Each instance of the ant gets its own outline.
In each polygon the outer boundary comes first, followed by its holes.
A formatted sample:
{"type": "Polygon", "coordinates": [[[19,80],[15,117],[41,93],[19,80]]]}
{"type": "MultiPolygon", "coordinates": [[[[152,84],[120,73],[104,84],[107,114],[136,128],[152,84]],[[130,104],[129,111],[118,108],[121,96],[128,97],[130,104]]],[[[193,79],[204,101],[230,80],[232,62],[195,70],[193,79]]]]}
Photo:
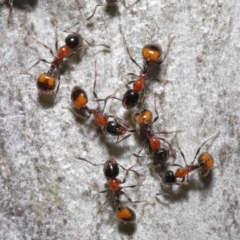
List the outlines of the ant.
{"type": "MultiPolygon", "coordinates": [[[[50,95],[54,94],[55,87],[56,89],[55,95],[58,93],[59,88],[60,84],[60,80],[59,67],[63,62],[65,58],[67,59],[74,55],[81,50],[88,47],[89,46],[103,46],[109,49],[110,48],[108,45],[102,44],[94,45],[89,42],[83,38],[80,34],[72,32],[65,38],[65,45],[61,46],[58,50],[58,41],[56,41],[55,45],[57,52],[57,56],[54,55],[52,50],[46,45],[42,43],[35,39],[35,40],[49,50],[51,54],[52,54],[54,58],[52,62],[50,62],[44,59],[40,59],[27,70],[23,72],[23,73],[27,72],[34,67],[40,62],[43,62],[51,64],[48,72],[41,73],[37,80],[37,87],[40,95],[50,95]],[[57,89],[56,86],[56,79],[53,73],[55,69],[57,70],[58,74],[58,82],[57,89]],[[83,39],[86,43],[87,41],[87,46],[83,46],[83,39]]],[[[65,30],[66,33],[68,29],[73,28],[71,27],[65,30]]]]}
{"type": "Polygon", "coordinates": [[[83,89],[79,86],[75,86],[72,90],[71,94],[71,98],[73,107],[72,108],[66,107],[64,107],[68,109],[72,112],[78,117],[86,119],[81,115],[76,113],[75,109],[80,109],[85,111],[88,112],[89,116],[87,118],[92,114],[96,122],[104,131],[105,132],[111,135],[116,136],[118,137],[116,143],[119,143],[125,139],[129,137],[130,137],[132,132],[136,132],[133,130],[127,129],[130,127],[125,123],[123,123],[123,120],[114,116],[110,115],[104,114],[104,111],[107,101],[111,96],[108,97],[104,99],[104,106],[105,107],[101,108],[97,98],[97,95],[95,91],[96,83],[96,74],[94,83],[93,94],[96,99],[97,104],[98,102],[98,107],[95,109],[90,108],[86,105],[88,102],[88,98],[86,93],[84,89],[83,89]],[[127,135],[120,139],[119,137],[122,136],[127,133],[127,132],[131,133],[127,135]],[[113,118],[115,120],[109,120],[109,118],[113,118]]]}
{"type": "MultiPolygon", "coordinates": [[[[147,140],[146,143],[148,146],[148,152],[150,156],[150,157],[153,161],[155,163],[162,166],[165,164],[169,157],[169,150],[166,149],[161,147],[162,143],[161,145],[160,139],[161,140],[167,144],[171,152],[173,153],[173,150],[171,145],[166,139],[157,137],[152,128],[153,124],[158,120],[159,116],[156,107],[156,101],[154,101],[155,105],[155,110],[156,116],[153,120],[153,115],[151,111],[146,109],[143,110],[134,114],[133,119],[137,126],[139,128],[143,131],[147,140]]],[[[178,133],[182,131],[183,130],[175,130],[177,131],[165,132],[157,132],[163,134],[178,133]]],[[[139,153],[142,151],[142,147],[138,153],[133,155],[139,157],[139,153]]]]}
{"type": "Polygon", "coordinates": [[[207,152],[205,152],[200,155],[199,154],[200,151],[205,144],[210,140],[216,138],[218,134],[219,135],[220,131],[219,131],[211,137],[203,142],[197,150],[195,156],[193,160],[190,164],[187,164],[184,153],[182,151],[179,146],[180,153],[183,158],[185,163],[185,167],[182,166],[178,164],[172,164],[169,166],[175,166],[179,167],[175,172],[175,173],[171,170],[166,170],[162,177],[163,184],[164,183],[170,185],[174,184],[181,185],[185,183],[189,183],[189,178],[188,174],[191,172],[196,171],[194,170],[199,169],[202,177],[206,177],[211,169],[214,167],[214,160],[212,156],[207,152]],[[198,160],[198,161],[195,165],[194,163],[198,155],[199,155],[198,160]],[[182,179],[181,183],[177,181],[178,178],[182,179]],[[185,177],[187,177],[187,179],[185,182],[185,177]]]}
{"type": "MultiPolygon", "coordinates": [[[[142,51],[142,55],[144,62],[143,68],[139,65],[131,55],[123,32],[120,26],[120,32],[123,38],[125,47],[126,47],[127,52],[130,59],[134,64],[140,68],[140,76],[137,76],[137,79],[133,81],[127,82],[126,86],[133,84],[133,89],[131,89],[127,90],[123,96],[123,98],[121,99],[114,97],[116,99],[121,101],[124,108],[129,110],[130,109],[134,108],[137,104],[139,100],[139,93],[145,90],[145,81],[148,80],[148,76],[156,66],[158,66],[163,63],[169,51],[172,42],[174,38],[175,37],[171,37],[170,41],[169,39],[167,50],[164,56],[163,55],[162,49],[160,45],[156,44],[148,44],[143,47],[142,51]],[[152,68],[149,67],[152,62],[154,64],[152,68]]],[[[131,75],[136,76],[135,74],[130,73],[127,75],[131,75]]],[[[141,101],[143,101],[144,95],[143,96],[141,101]]]]}
{"type": "Polygon", "coordinates": [[[125,0],[106,0],[106,4],[98,4],[96,5],[92,14],[92,15],[87,18],[87,20],[89,20],[95,15],[96,9],[100,6],[113,6],[118,2],[122,1],[124,6],[125,7],[126,7],[125,0]]]}
{"type": "MultiPolygon", "coordinates": [[[[117,218],[121,221],[125,223],[131,223],[135,222],[136,218],[136,216],[135,212],[131,209],[127,207],[123,207],[120,201],[120,197],[121,195],[125,195],[129,202],[133,203],[137,203],[144,202],[149,203],[149,202],[145,200],[137,201],[132,201],[130,197],[121,189],[126,188],[134,188],[140,185],[142,181],[139,180],[140,176],[139,173],[131,169],[134,165],[127,169],[122,166],[119,164],[117,162],[114,158],[110,158],[107,160],[102,164],[95,164],[84,158],[78,157],[76,157],[76,159],[88,162],[89,163],[94,166],[99,166],[103,165],[104,166],[103,170],[104,174],[108,181],[108,189],[99,192],[101,193],[105,193],[109,191],[113,191],[112,192],[115,197],[115,204],[117,207],[117,209],[115,213],[117,218]],[[134,185],[122,186],[121,185],[125,183],[129,171],[131,171],[136,174],[138,178],[138,182],[134,185]],[[125,176],[123,180],[118,179],[117,177],[119,174],[119,167],[126,171],[126,172],[125,176]]],[[[112,196],[109,196],[106,201],[102,204],[98,211],[98,213],[99,213],[105,204],[109,201],[112,196]]]]}

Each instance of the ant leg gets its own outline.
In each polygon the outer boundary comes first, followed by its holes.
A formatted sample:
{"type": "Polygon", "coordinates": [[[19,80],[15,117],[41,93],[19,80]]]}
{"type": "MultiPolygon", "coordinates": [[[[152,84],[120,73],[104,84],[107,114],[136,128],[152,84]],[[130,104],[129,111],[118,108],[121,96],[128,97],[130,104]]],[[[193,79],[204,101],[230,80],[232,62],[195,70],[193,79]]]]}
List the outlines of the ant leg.
{"type": "Polygon", "coordinates": [[[57,94],[60,86],[60,75],[59,70],[57,74],[58,74],[58,85],[56,91],[55,96],[55,98],[57,94]]]}
{"type": "Polygon", "coordinates": [[[119,139],[119,135],[116,142],[117,144],[121,142],[131,136],[133,134],[129,134],[127,135],[121,139],[119,139]]]}
{"type": "Polygon", "coordinates": [[[93,12],[91,16],[90,16],[85,20],[90,20],[94,15],[96,11],[96,9],[100,6],[105,6],[105,4],[97,4],[95,7],[93,12]]]}
{"type": "Polygon", "coordinates": [[[133,153],[135,154],[132,155],[138,158],[144,157],[140,155],[139,155],[144,148],[146,149],[146,142],[144,141],[141,145],[141,147],[137,154],[133,153]]]}
{"type": "Polygon", "coordinates": [[[96,79],[97,75],[96,64],[96,60],[95,62],[95,74],[94,83],[93,90],[93,94],[96,100],[97,99],[98,99],[95,89],[96,87],[96,79]]]}
{"type": "MultiPolygon", "coordinates": [[[[140,76],[133,73],[127,73],[128,76],[140,77],[140,76]]],[[[134,82],[134,81],[133,80],[133,82],[134,82]]]]}
{"type": "Polygon", "coordinates": [[[140,175],[137,171],[136,171],[132,169],[136,164],[135,162],[135,164],[131,166],[131,167],[127,169],[122,166],[123,165],[117,164],[126,171],[126,173],[123,180],[122,179],[121,184],[125,183],[126,181],[126,179],[128,175],[129,171],[134,172],[137,176],[139,179],[140,175]]]}
{"type": "MultiPolygon", "coordinates": [[[[177,138],[176,139],[177,145],[181,155],[184,161],[186,166],[187,166],[187,164],[185,156],[181,149],[177,138]]],[[[192,165],[192,164],[191,163],[191,165],[192,165]]]]}
{"type": "Polygon", "coordinates": [[[49,50],[52,56],[55,57],[55,56],[51,48],[50,48],[45,44],[36,39],[37,38],[31,37],[33,39],[38,43],[40,44],[49,50]]]}
{"type": "MultiPolygon", "coordinates": [[[[122,0],[122,2],[123,6],[126,8],[127,8],[126,5],[126,4],[125,0],[122,0]]],[[[116,1],[119,2],[121,1],[121,0],[116,1]]]]}
{"type": "Polygon", "coordinates": [[[178,130],[172,131],[165,132],[167,131],[165,131],[161,132],[163,131],[159,132],[155,132],[155,134],[162,134],[166,135],[174,133],[178,134],[179,133],[183,132],[185,130],[180,129],[178,130]]]}
{"type": "Polygon", "coordinates": [[[170,47],[172,43],[175,38],[175,36],[171,36],[173,37],[169,37],[171,38],[169,39],[167,49],[161,62],[161,63],[164,62],[164,61],[167,56],[170,49],[170,47]]]}
{"type": "Polygon", "coordinates": [[[124,34],[122,30],[121,26],[119,27],[120,31],[120,32],[123,38],[125,47],[126,47],[127,52],[130,59],[135,65],[139,67],[142,72],[142,68],[141,67],[135,60],[131,55],[128,47],[127,44],[124,34]]]}
{"type": "Polygon", "coordinates": [[[13,0],[9,0],[9,3],[10,7],[8,16],[7,20],[7,24],[9,27],[10,22],[11,14],[12,16],[13,4],[13,0]]]}
{"type": "Polygon", "coordinates": [[[95,98],[95,100],[98,104],[98,107],[100,110],[100,106],[99,101],[104,101],[104,105],[102,111],[104,112],[107,102],[110,98],[114,98],[113,97],[116,93],[118,90],[118,89],[112,94],[108,96],[104,99],[98,99],[97,94],[95,90],[96,86],[96,78],[97,74],[96,65],[96,60],[95,63],[95,76],[93,90],[93,94],[95,98]]]}
{"type": "Polygon", "coordinates": [[[58,27],[55,27],[55,34],[56,38],[55,45],[56,52],[58,52],[58,27]]]}
{"type": "Polygon", "coordinates": [[[75,24],[63,30],[64,32],[69,33],[75,33],[77,32],[69,31],[69,29],[70,29],[80,24],[78,23],[80,22],[76,22],[75,24]]]}
{"type": "Polygon", "coordinates": [[[124,85],[128,88],[130,87],[128,86],[136,81],[130,81],[126,84],[124,85]]]}
{"type": "Polygon", "coordinates": [[[20,74],[25,74],[30,70],[41,62],[43,62],[47,63],[52,64],[52,62],[50,62],[44,59],[41,59],[39,60],[28,69],[24,71],[20,72],[20,74]]]}
{"type": "MultiPolygon", "coordinates": [[[[170,49],[170,47],[172,43],[173,39],[174,41],[175,36],[171,36],[173,37],[169,37],[171,38],[169,39],[167,48],[166,52],[161,60],[154,65],[151,69],[150,71],[151,71],[156,67],[162,64],[167,56],[170,49]]],[[[154,80],[160,81],[162,80],[156,79],[154,80]]],[[[167,83],[169,80],[166,80],[167,83]]]]}
{"type": "MultiPolygon", "coordinates": [[[[126,122],[127,121],[118,117],[114,114],[115,115],[109,115],[109,117],[113,117],[116,122],[118,122],[122,123],[125,127],[129,128],[130,127],[128,123],[126,122]]],[[[135,130],[129,130],[129,131],[133,132],[131,131],[135,132],[135,130]]]]}
{"type": "Polygon", "coordinates": [[[120,193],[123,195],[125,195],[129,202],[134,203],[140,203],[144,202],[147,203],[151,205],[152,205],[154,204],[146,200],[141,200],[133,201],[125,192],[121,191],[120,193]]]}
{"type": "Polygon", "coordinates": [[[110,46],[105,44],[95,44],[91,43],[85,39],[81,36],[81,37],[89,46],[94,47],[99,46],[103,46],[107,48],[108,49],[110,49],[110,46]]]}
{"type": "Polygon", "coordinates": [[[175,157],[175,153],[176,154],[173,149],[171,143],[170,145],[170,141],[169,143],[166,139],[162,138],[158,138],[168,144],[169,148],[170,151],[173,157],[175,157]]]}
{"type": "Polygon", "coordinates": [[[221,131],[219,131],[216,133],[211,137],[203,142],[200,146],[196,152],[195,156],[192,162],[190,163],[193,164],[202,147],[206,144],[209,140],[214,139],[219,135],[221,131]]]}
{"type": "Polygon", "coordinates": [[[82,115],[76,112],[74,108],[72,107],[62,106],[63,109],[67,109],[72,112],[75,116],[81,119],[86,120],[91,116],[89,115],[86,117],[85,117],[82,115]]]}
{"type": "MultiPolygon", "coordinates": [[[[158,169],[158,172],[159,170],[158,174],[161,186],[162,186],[164,190],[168,192],[169,193],[162,193],[164,192],[160,193],[156,193],[155,195],[157,196],[160,195],[168,196],[172,194],[172,190],[171,192],[167,186],[166,188],[166,185],[163,180],[162,177],[163,179],[163,177],[160,171],[160,166],[158,169]]],[[[169,185],[172,186],[172,185],[173,184],[169,185]]],[[[176,184],[175,182],[174,184],[176,184]]]]}
{"type": "Polygon", "coordinates": [[[153,123],[157,121],[159,118],[159,116],[156,105],[156,94],[154,94],[154,109],[156,116],[153,120],[151,124],[152,126],[153,124],[153,123]]]}
{"type": "Polygon", "coordinates": [[[105,202],[100,206],[97,212],[97,216],[101,211],[104,206],[105,206],[112,196],[109,196],[105,202]]]}
{"type": "Polygon", "coordinates": [[[105,164],[106,163],[100,164],[95,164],[84,158],[80,157],[75,157],[76,159],[84,161],[89,163],[94,166],[100,166],[105,164]]]}

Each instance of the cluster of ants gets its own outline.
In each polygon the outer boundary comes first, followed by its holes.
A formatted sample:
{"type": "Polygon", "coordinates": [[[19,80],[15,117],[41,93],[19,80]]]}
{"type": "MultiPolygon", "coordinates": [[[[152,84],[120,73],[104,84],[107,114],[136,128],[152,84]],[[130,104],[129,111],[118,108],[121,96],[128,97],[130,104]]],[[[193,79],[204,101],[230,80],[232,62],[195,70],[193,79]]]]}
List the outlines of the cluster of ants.
{"type": "MultiPolygon", "coordinates": [[[[170,132],[154,132],[153,127],[158,118],[155,101],[155,112],[157,115],[154,119],[152,112],[147,109],[140,110],[136,107],[144,101],[145,85],[151,78],[151,73],[163,63],[168,53],[173,37],[169,41],[165,55],[160,46],[156,44],[147,44],[142,48],[143,68],[138,64],[131,55],[123,32],[120,26],[120,32],[123,38],[127,53],[130,59],[140,70],[140,75],[128,74],[133,75],[137,78],[126,85],[130,88],[124,93],[122,98],[115,97],[115,93],[110,95],[103,99],[98,99],[95,89],[96,85],[96,74],[93,89],[93,93],[97,107],[93,108],[88,106],[88,97],[86,92],[81,86],[75,86],[72,90],[71,95],[72,107],[63,107],[68,109],[78,117],[82,119],[86,119],[92,116],[97,124],[104,132],[113,136],[117,137],[116,143],[119,143],[131,136],[135,132],[143,134],[145,141],[139,152],[132,155],[140,159],[140,154],[144,147],[147,154],[155,166],[157,166],[160,178],[163,185],[180,185],[189,183],[189,174],[194,171],[199,170],[201,175],[205,178],[214,166],[214,159],[208,152],[200,153],[203,146],[210,140],[215,138],[219,132],[203,142],[197,151],[193,160],[189,165],[186,161],[185,156],[179,146],[178,147],[185,164],[184,166],[173,163],[168,163],[169,156],[174,152],[170,142],[163,138],[156,135],[161,134],[177,133],[181,130],[170,132]],[[133,116],[133,120],[137,129],[130,129],[129,125],[126,121],[111,114],[104,113],[105,107],[109,99],[121,101],[123,107],[127,110],[136,110],[133,116]],[[178,167],[175,171],[169,169],[169,167],[178,167]],[[100,102],[104,102],[103,107],[100,106],[100,102]],[[132,89],[128,86],[132,83],[132,89]],[[168,147],[163,147],[163,143],[168,147]]],[[[97,164],[81,157],[76,157],[76,159],[86,162],[94,166],[103,166],[103,172],[108,181],[109,188],[101,192],[112,191],[115,198],[116,212],[116,218],[125,223],[134,223],[136,218],[135,212],[131,208],[123,206],[119,196],[125,195],[131,203],[149,202],[144,200],[132,201],[123,190],[126,188],[134,188],[140,185],[143,179],[139,173],[131,168],[135,167],[126,168],[119,164],[114,158],[109,158],[105,163],[97,164]],[[123,185],[126,181],[129,172],[133,172],[137,178],[137,182],[132,185],[123,185]],[[119,171],[120,166],[125,172],[125,176],[123,180],[118,179],[119,171]]],[[[89,46],[102,46],[108,48],[110,47],[104,44],[94,45],[87,41],[78,33],[70,32],[65,40],[65,45],[59,48],[56,42],[57,56],[54,56],[53,51],[48,47],[41,43],[45,47],[46,47],[55,58],[50,62],[44,59],[40,59],[30,68],[26,72],[36,65],[40,62],[45,62],[50,64],[49,70],[41,74],[37,80],[37,87],[40,95],[47,95],[56,96],[59,90],[60,82],[59,66],[63,63],[63,60],[71,57],[89,46]],[[88,44],[83,45],[83,40],[88,44]],[[57,71],[57,77],[54,75],[57,71]]],[[[111,196],[110,196],[98,211],[107,203],[111,196]]],[[[95,74],[96,72],[96,62],[95,64],[95,74]]],[[[90,18],[94,15],[97,5],[92,16],[90,18]]]]}

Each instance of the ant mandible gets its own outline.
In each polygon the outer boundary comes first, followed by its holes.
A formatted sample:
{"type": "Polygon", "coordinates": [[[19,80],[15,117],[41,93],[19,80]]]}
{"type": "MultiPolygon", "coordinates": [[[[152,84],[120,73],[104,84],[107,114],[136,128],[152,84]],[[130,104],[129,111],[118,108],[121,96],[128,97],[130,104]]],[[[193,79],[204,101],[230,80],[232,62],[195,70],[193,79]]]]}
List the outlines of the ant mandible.
{"type": "MultiPolygon", "coordinates": [[[[60,83],[60,75],[58,71],[59,67],[62,63],[65,58],[67,59],[74,55],[81,50],[88,47],[89,46],[103,46],[107,48],[111,48],[107,45],[103,44],[94,45],[89,42],[83,38],[80,34],[72,32],[65,38],[65,45],[64,45],[58,49],[58,42],[57,40],[55,45],[57,52],[57,56],[54,56],[53,51],[46,45],[33,38],[34,39],[50,51],[54,58],[52,62],[50,62],[44,59],[40,59],[27,70],[23,72],[23,73],[27,72],[38,64],[38,63],[43,62],[51,64],[49,71],[41,74],[40,75],[37,80],[37,86],[38,90],[41,95],[46,95],[53,94],[55,89],[56,88],[55,96],[57,94],[59,89],[60,83]],[[56,79],[53,73],[55,69],[57,70],[58,74],[58,82],[57,89],[56,86],[56,79]],[[83,40],[88,43],[85,47],[83,44],[83,40]]],[[[75,26],[76,24],[71,27],[63,31],[67,32],[67,30],[75,26]]]]}
{"type": "MultiPolygon", "coordinates": [[[[120,201],[120,197],[121,195],[125,195],[129,202],[133,203],[137,203],[144,202],[149,203],[149,202],[145,200],[137,201],[132,201],[130,197],[121,189],[126,188],[134,188],[140,185],[141,182],[139,173],[131,169],[134,165],[127,169],[122,166],[119,164],[117,162],[114,158],[110,158],[107,160],[102,164],[95,164],[88,160],[84,158],[78,157],[75,158],[89,163],[94,166],[99,166],[103,165],[104,166],[103,170],[104,174],[108,181],[108,189],[99,192],[101,193],[105,193],[111,190],[115,198],[115,204],[117,207],[115,214],[118,219],[119,220],[125,223],[131,223],[135,222],[136,218],[136,216],[135,212],[131,209],[127,207],[123,207],[120,201]],[[126,182],[127,174],[128,176],[129,171],[131,171],[137,175],[138,179],[137,184],[125,186],[120,186],[126,182]],[[123,180],[118,179],[117,177],[119,174],[119,167],[120,167],[127,172],[126,173],[123,180]]],[[[98,211],[98,214],[108,201],[109,201],[112,196],[111,196],[107,198],[107,199],[100,207],[98,211]]]]}
{"type": "Polygon", "coordinates": [[[180,152],[183,159],[184,159],[185,165],[184,167],[178,164],[169,164],[169,166],[175,166],[179,167],[175,172],[175,173],[171,170],[166,170],[162,177],[162,183],[170,185],[175,184],[180,185],[184,183],[189,183],[189,178],[188,174],[191,172],[196,171],[194,170],[199,169],[202,176],[202,177],[206,177],[211,169],[214,167],[214,160],[212,156],[207,152],[205,152],[200,155],[199,156],[200,151],[205,144],[212,139],[216,138],[219,135],[220,131],[218,131],[218,132],[208,139],[203,142],[197,150],[195,156],[193,160],[190,164],[187,164],[184,153],[182,151],[179,146],[179,148],[180,152]],[[198,155],[199,155],[197,164],[194,164],[195,161],[198,155]],[[177,178],[182,179],[180,183],[176,180],[179,179],[177,178]],[[187,179],[185,182],[185,177],[187,177],[187,179]]]}

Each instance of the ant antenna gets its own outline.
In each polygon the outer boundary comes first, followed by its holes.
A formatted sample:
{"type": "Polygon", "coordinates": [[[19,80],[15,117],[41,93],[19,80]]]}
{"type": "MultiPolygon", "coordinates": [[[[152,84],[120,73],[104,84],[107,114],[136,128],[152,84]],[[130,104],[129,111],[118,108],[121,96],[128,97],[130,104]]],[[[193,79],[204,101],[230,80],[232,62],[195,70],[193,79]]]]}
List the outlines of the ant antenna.
{"type": "Polygon", "coordinates": [[[126,47],[127,52],[129,56],[129,57],[134,64],[139,67],[142,72],[142,68],[135,60],[131,55],[128,47],[127,42],[124,35],[123,31],[121,27],[121,26],[120,24],[119,29],[121,34],[123,38],[125,47],[126,47]]]}

